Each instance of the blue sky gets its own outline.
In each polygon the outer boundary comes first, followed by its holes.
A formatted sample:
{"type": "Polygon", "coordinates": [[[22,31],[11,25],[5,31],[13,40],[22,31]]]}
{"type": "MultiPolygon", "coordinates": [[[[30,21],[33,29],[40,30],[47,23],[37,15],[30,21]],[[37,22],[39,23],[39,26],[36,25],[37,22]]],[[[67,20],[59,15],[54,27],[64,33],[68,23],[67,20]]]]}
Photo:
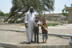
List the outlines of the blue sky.
{"type": "MultiPolygon", "coordinates": [[[[61,13],[61,11],[64,7],[65,4],[70,7],[72,2],[72,0],[55,0],[55,6],[54,4],[55,9],[54,7],[54,12],[52,13],[61,13]]],[[[10,10],[12,6],[12,0],[0,0],[0,10],[4,12],[5,13],[11,12],[10,11],[10,10]]]]}
{"type": "Polygon", "coordinates": [[[0,10],[4,12],[5,13],[11,12],[10,11],[10,10],[12,6],[12,2],[11,4],[12,0],[0,0],[0,10]]]}

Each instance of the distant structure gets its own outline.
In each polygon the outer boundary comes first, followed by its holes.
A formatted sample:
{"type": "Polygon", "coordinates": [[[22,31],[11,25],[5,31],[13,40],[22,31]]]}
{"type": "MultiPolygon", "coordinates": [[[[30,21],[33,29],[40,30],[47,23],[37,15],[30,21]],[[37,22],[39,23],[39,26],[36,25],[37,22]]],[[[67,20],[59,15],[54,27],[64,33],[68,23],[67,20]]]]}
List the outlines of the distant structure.
{"type": "MultiPolygon", "coordinates": [[[[65,21],[66,21],[66,16],[65,16],[61,13],[53,13],[45,14],[45,12],[42,16],[42,18],[47,20],[50,21],[60,21],[58,22],[62,21],[60,22],[65,21]]],[[[37,14],[36,15],[37,17],[37,14]]]]}
{"type": "Polygon", "coordinates": [[[71,6],[72,8],[72,3],[71,6]]]}
{"type": "Polygon", "coordinates": [[[66,9],[68,12],[68,23],[72,23],[72,5],[71,3],[71,7],[66,7],[66,9]]]}
{"type": "Polygon", "coordinates": [[[63,16],[62,13],[54,13],[50,14],[45,14],[44,16],[46,20],[51,21],[64,21],[66,18],[66,16],[63,16]]]}

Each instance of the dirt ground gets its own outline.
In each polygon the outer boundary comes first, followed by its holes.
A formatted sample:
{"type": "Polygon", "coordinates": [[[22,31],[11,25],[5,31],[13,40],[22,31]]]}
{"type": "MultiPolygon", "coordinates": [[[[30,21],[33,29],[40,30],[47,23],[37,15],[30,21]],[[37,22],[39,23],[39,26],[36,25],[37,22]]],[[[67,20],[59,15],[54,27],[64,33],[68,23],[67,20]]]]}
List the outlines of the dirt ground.
{"type": "MultiPolygon", "coordinates": [[[[18,45],[22,44],[26,44],[26,37],[25,30],[25,26],[20,24],[0,24],[0,43],[11,44],[18,45]]],[[[46,43],[42,43],[42,35],[39,35],[39,39],[40,43],[38,44],[43,45],[43,44],[50,45],[69,45],[69,37],[64,37],[52,36],[48,36],[48,42],[46,43]]],[[[64,24],[64,25],[50,26],[48,28],[48,33],[55,34],[67,34],[72,35],[72,24],[64,24]]],[[[31,44],[35,44],[37,43],[33,43],[31,44]]],[[[40,31],[41,33],[41,28],[40,31]]]]}

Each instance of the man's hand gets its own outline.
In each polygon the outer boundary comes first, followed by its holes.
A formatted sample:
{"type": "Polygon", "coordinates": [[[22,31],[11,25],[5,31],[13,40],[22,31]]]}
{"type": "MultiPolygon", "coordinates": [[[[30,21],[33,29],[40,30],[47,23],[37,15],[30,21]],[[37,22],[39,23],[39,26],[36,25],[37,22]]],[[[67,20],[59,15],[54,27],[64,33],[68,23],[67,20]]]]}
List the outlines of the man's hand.
{"type": "Polygon", "coordinates": [[[28,28],[28,23],[25,23],[25,27],[28,28]]]}

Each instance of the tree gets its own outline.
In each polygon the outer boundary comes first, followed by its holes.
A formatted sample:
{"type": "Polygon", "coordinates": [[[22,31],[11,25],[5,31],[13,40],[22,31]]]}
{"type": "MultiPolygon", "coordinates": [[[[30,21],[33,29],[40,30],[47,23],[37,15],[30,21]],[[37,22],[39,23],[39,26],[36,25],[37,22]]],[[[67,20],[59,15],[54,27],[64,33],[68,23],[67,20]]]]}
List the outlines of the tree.
{"type": "Polygon", "coordinates": [[[1,10],[0,12],[0,16],[4,16],[4,14],[1,10]]]}
{"type": "Polygon", "coordinates": [[[6,22],[9,18],[13,18],[15,22],[16,19],[17,21],[17,18],[22,15],[26,12],[27,12],[30,6],[33,6],[36,12],[41,13],[43,12],[41,11],[53,11],[54,9],[54,0],[12,0],[12,5],[13,5],[11,9],[10,16],[5,20],[6,22]],[[17,15],[20,11],[21,13],[21,14],[17,16],[17,15]],[[12,16],[18,17],[15,19],[14,18],[14,17],[12,16]]]}
{"type": "Polygon", "coordinates": [[[68,13],[66,9],[67,5],[66,7],[66,4],[64,9],[62,9],[62,13],[65,17],[66,15],[66,20],[68,20],[68,13]]]}
{"type": "Polygon", "coordinates": [[[64,9],[62,9],[62,13],[64,16],[68,16],[68,13],[66,9],[67,5],[66,7],[66,4],[64,9]]]}
{"type": "Polygon", "coordinates": [[[3,13],[6,15],[4,16],[9,16],[11,14],[7,13],[3,13]]]}

